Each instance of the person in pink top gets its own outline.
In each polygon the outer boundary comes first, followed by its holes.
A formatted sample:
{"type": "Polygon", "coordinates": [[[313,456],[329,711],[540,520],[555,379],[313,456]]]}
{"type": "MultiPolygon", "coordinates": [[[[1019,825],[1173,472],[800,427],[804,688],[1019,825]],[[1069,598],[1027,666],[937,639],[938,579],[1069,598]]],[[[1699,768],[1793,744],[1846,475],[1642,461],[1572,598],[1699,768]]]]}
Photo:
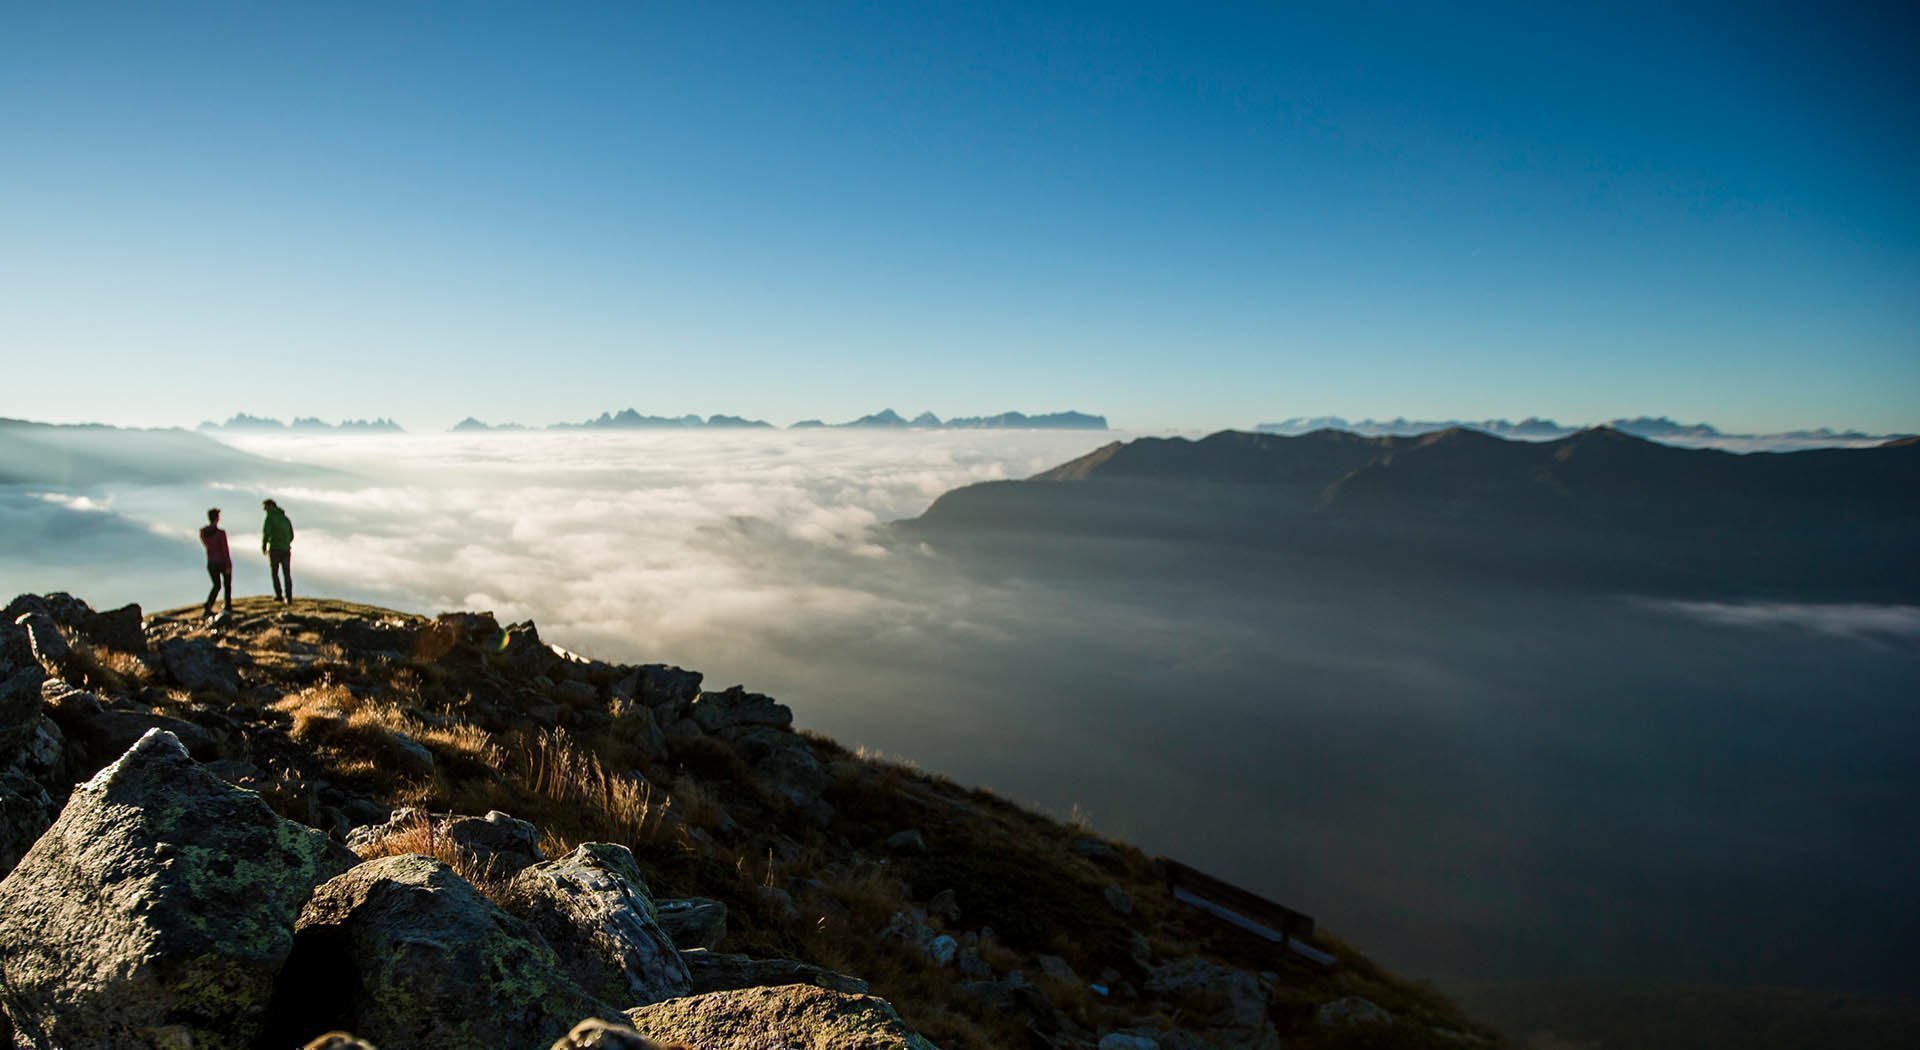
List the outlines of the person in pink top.
{"type": "Polygon", "coordinates": [[[207,555],[207,570],[213,585],[205,601],[204,615],[212,616],[214,600],[220,596],[224,587],[225,597],[224,611],[228,613],[232,611],[231,587],[233,568],[225,531],[219,527],[220,509],[212,508],[207,511],[208,524],[201,529],[199,535],[207,555]]]}

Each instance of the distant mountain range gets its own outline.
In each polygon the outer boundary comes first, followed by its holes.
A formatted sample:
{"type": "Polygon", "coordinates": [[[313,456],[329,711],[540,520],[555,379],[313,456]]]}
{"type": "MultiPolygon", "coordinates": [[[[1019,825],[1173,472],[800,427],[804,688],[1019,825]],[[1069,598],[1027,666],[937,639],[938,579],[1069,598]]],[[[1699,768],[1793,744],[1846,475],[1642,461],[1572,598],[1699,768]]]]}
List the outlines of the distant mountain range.
{"type": "MultiPolygon", "coordinates": [[[[1726,433],[1707,423],[1684,424],[1665,417],[1642,417],[1614,419],[1603,425],[1617,431],[1669,444],[1737,450],[1762,447],[1782,450],[1849,445],[1870,445],[1909,435],[1897,434],[1869,434],[1854,430],[1838,431],[1828,428],[1761,434],[1726,433]]],[[[1458,428],[1522,440],[1543,441],[1567,437],[1588,428],[1564,425],[1548,419],[1529,417],[1516,423],[1503,419],[1476,421],[1371,420],[1349,421],[1338,416],[1298,417],[1255,426],[1256,432],[1298,437],[1318,430],[1337,430],[1368,436],[1412,436],[1458,428]]]]}
{"type": "Polygon", "coordinates": [[[98,424],[59,425],[0,418],[0,485],[33,485],[73,488],[119,483],[170,485],[190,483],[282,481],[323,476],[326,470],[250,455],[212,438],[183,429],[127,429],[98,424]]]}
{"type": "Polygon", "coordinates": [[[1367,436],[1329,429],[1293,436],[1226,431],[1198,440],[1153,438],[1113,443],[1024,481],[978,483],[943,495],[907,530],[950,539],[1067,536],[1202,541],[1208,550],[1261,550],[1318,567],[1345,562],[1359,572],[1425,570],[1690,593],[1920,599],[1920,439],[1902,438],[1873,447],[1745,455],[1657,443],[1607,426],[1544,441],[1513,440],[1458,427],[1413,437],[1367,436]]]}
{"type": "Polygon", "coordinates": [[[405,433],[404,429],[393,420],[385,418],[366,420],[347,419],[335,424],[311,417],[295,417],[290,425],[276,418],[258,417],[240,412],[223,423],[209,421],[201,423],[198,430],[209,432],[339,432],[362,433],[405,433]]]}
{"type": "MultiPolygon", "coordinates": [[[[1107,429],[1106,417],[1071,411],[1029,416],[1019,412],[1007,412],[991,416],[957,417],[943,421],[931,412],[924,412],[910,420],[889,408],[843,423],[829,424],[815,418],[796,422],[788,429],[841,428],[954,429],[1107,429]]],[[[701,416],[692,414],[672,417],[647,415],[630,408],[581,422],[552,424],[544,429],[598,429],[773,428],[767,421],[728,415],[701,416]]],[[[515,430],[535,429],[518,424],[489,425],[469,416],[451,429],[456,432],[515,430]]]]}

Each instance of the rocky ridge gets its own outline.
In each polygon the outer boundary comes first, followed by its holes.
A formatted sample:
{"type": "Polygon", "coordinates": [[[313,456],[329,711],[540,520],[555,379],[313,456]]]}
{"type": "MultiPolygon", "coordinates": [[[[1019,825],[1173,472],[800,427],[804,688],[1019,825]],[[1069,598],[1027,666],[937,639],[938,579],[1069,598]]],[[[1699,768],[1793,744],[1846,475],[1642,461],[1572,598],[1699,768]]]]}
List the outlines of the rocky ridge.
{"type": "Polygon", "coordinates": [[[1386,974],[1335,940],[1321,940],[1338,962],[1323,970],[1170,900],[1151,860],[1128,846],[795,729],[790,708],[739,687],[711,691],[696,671],[584,659],[546,644],[532,623],[501,625],[485,612],[422,618],[338,602],[244,600],[223,624],[184,612],[144,617],[136,606],[101,612],[66,594],[17,597],[0,620],[0,1043],[33,1048],[701,1048],[709,1050],[1045,1047],[1120,1050],[1301,1046],[1482,1046],[1493,1039],[1438,996],[1386,974]]]}

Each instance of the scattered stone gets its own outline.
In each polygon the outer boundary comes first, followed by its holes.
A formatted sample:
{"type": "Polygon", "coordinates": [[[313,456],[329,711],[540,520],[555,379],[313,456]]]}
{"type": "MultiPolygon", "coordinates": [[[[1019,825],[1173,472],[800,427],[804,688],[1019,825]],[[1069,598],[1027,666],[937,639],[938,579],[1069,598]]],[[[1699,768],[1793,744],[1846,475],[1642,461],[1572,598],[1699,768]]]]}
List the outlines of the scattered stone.
{"type": "Polygon", "coordinates": [[[770,1047],[794,1047],[814,1050],[938,1050],[910,1028],[886,1000],[864,995],[842,993],[805,985],[791,985],[774,988],[756,988],[699,995],[630,1010],[627,1015],[635,1029],[654,1039],[679,1040],[706,1050],[766,1050],[770,1047]]]}
{"type": "Polygon", "coordinates": [[[1064,958],[1055,955],[1044,954],[1037,956],[1036,961],[1042,973],[1050,978],[1079,984],[1080,979],[1078,974],[1064,958]]]}
{"type": "Polygon", "coordinates": [[[1160,1050],[1159,1044],[1155,1039],[1136,1034],[1115,1032],[1103,1036],[1098,1043],[1098,1050],[1160,1050]]]}
{"type": "Polygon", "coordinates": [[[927,903],[927,910],[931,915],[939,917],[950,925],[958,923],[962,914],[956,893],[951,889],[945,889],[935,894],[927,903]]]}
{"type": "Polygon", "coordinates": [[[563,972],[553,951],[528,926],[504,912],[441,863],[419,855],[399,855],[365,862],[321,886],[300,913],[293,949],[275,1001],[276,1022],[294,1034],[335,1027],[352,1030],[372,1042],[397,1047],[531,1047],[552,1043],[583,1017],[615,1018],[612,1008],[590,996],[563,972]],[[328,996],[313,995],[315,988],[328,989],[328,996]]]}
{"type": "Polygon", "coordinates": [[[1369,1000],[1358,996],[1348,996],[1321,1005],[1315,1012],[1315,1023],[1322,1028],[1335,1028],[1359,1025],[1390,1025],[1394,1023],[1393,1014],[1369,1000]]]}
{"type": "Polygon", "coordinates": [[[1134,906],[1132,898],[1123,888],[1116,884],[1108,884],[1103,891],[1103,896],[1110,907],[1117,913],[1124,916],[1132,913],[1134,906]]]}
{"type": "Polygon", "coordinates": [[[1076,855],[1092,861],[1099,866],[1113,870],[1125,868],[1125,859],[1119,851],[1106,842],[1091,836],[1082,836],[1075,839],[1069,846],[1070,851],[1076,855]]]}
{"type": "Polygon", "coordinates": [[[588,842],[568,856],[529,867],[516,876],[511,887],[515,913],[539,932],[559,955],[564,971],[589,993],[608,1002],[644,1005],[690,993],[693,982],[674,944],[660,926],[648,888],[628,848],[616,844],[588,842]]]}
{"type": "Polygon", "coordinates": [[[387,756],[396,760],[400,774],[416,777],[428,777],[433,773],[436,763],[434,755],[430,750],[408,735],[392,730],[385,730],[388,742],[387,756]]]}
{"type": "Polygon", "coordinates": [[[889,851],[906,854],[924,854],[928,850],[923,834],[915,828],[894,833],[885,840],[885,846],[889,851]]]}
{"type": "Polygon", "coordinates": [[[929,941],[926,947],[926,953],[930,961],[936,966],[945,967],[952,963],[958,950],[958,943],[951,935],[939,934],[929,941]]]}
{"type": "Polygon", "coordinates": [[[655,916],[661,927],[675,945],[681,949],[698,948],[711,949],[717,947],[726,936],[728,911],[725,903],[707,898],[680,898],[655,901],[655,916]]]}
{"type": "Polygon", "coordinates": [[[276,816],[259,796],[227,785],[194,764],[177,738],[156,730],[143,737],[119,760],[76,789],[59,818],[0,885],[0,1006],[13,1023],[17,1043],[35,1047],[147,1047],[148,1033],[169,1032],[168,1041],[202,1050],[242,1050],[263,1028],[274,980],[292,947],[295,915],[315,884],[344,869],[349,859],[322,835],[276,816]]]}

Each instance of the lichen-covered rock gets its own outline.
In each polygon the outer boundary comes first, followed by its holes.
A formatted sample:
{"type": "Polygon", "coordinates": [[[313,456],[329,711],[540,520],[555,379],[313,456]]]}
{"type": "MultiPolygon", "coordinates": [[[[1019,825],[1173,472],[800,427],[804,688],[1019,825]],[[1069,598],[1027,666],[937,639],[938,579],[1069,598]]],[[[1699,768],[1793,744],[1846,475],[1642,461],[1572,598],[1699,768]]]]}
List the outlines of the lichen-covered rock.
{"type": "Polygon", "coordinates": [[[708,993],[748,988],[803,984],[850,994],[864,994],[870,989],[866,981],[792,959],[752,959],[745,955],[694,949],[679,953],[692,979],[692,990],[696,993],[708,993]]]}
{"type": "Polygon", "coordinates": [[[550,1050],[686,1050],[682,1045],[668,1046],[647,1038],[628,1026],[590,1018],[580,1023],[565,1036],[553,1044],[550,1050]]]}
{"type": "Polygon", "coordinates": [[[383,1047],[487,1050],[548,1045],[584,1017],[618,1018],[613,1008],[591,996],[563,972],[554,953],[529,927],[501,910],[443,864],[419,855],[398,855],[364,862],[317,889],[299,917],[294,949],[281,983],[273,1034],[276,1044],[291,1044],[327,1029],[349,1030],[383,1047]]]}
{"type": "Polygon", "coordinates": [[[655,1040],[684,1042],[705,1050],[766,1050],[769,1046],[790,1050],[936,1050],[933,1044],[908,1027],[889,1003],[876,997],[842,993],[806,985],[791,985],[773,988],[757,988],[692,996],[626,1011],[634,1029],[655,1040]]]}
{"type": "Polygon", "coordinates": [[[727,907],[723,902],[708,898],[693,897],[655,901],[655,912],[658,922],[674,944],[681,949],[713,949],[724,939],[727,931],[727,907]]]}
{"type": "Polygon", "coordinates": [[[628,848],[611,843],[586,843],[565,857],[535,865],[521,872],[511,885],[514,912],[536,929],[559,954],[563,969],[589,992],[605,1000],[628,1005],[644,1005],[688,994],[693,984],[674,944],[659,925],[651,894],[628,848]]]}
{"type": "Polygon", "coordinates": [[[342,852],[318,833],[278,817],[258,795],[231,787],[197,767],[177,740],[158,730],[143,737],[119,760],[74,790],[62,814],[0,885],[0,1008],[11,1021],[19,1047],[147,1050],[152,1045],[190,1045],[198,1050],[248,1047],[263,1027],[275,979],[293,944],[294,919],[313,886],[344,868],[342,852]]]}

